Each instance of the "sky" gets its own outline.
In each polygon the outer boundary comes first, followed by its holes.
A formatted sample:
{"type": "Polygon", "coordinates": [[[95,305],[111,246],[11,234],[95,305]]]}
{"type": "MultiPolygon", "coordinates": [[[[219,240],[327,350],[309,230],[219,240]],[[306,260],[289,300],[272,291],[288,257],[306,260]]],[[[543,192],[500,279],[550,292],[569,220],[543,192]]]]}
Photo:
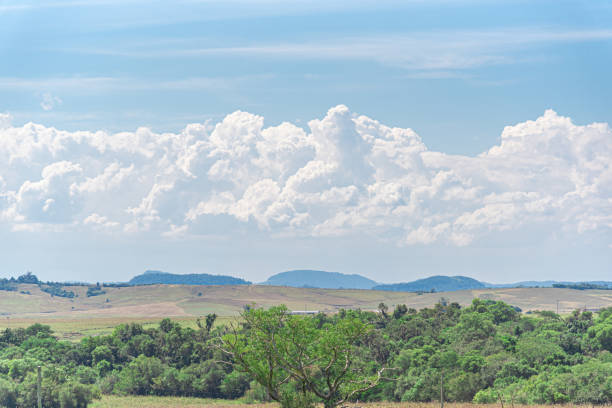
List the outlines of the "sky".
{"type": "Polygon", "coordinates": [[[259,283],[272,274],[291,269],[317,269],[361,274],[380,282],[402,282],[437,274],[464,275],[491,282],[530,280],[612,280],[612,77],[612,4],[608,1],[572,1],[384,0],[370,1],[186,0],[182,1],[90,0],[0,1],[0,278],[30,271],[47,280],[125,281],[149,268],[177,273],[231,274],[259,283]]]}

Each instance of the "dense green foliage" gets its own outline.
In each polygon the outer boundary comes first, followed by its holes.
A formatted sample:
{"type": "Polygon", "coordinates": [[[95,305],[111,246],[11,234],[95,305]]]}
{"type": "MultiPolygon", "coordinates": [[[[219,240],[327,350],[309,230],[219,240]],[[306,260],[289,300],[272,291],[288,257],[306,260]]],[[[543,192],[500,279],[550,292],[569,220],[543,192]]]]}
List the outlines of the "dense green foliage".
{"type": "Polygon", "coordinates": [[[267,310],[250,308],[243,313],[243,327],[248,327],[248,330],[233,329],[221,339],[219,346],[235,363],[235,365],[265,388],[271,398],[285,406],[292,406],[294,401],[300,401],[300,407],[307,407],[317,399],[322,400],[326,408],[336,407],[359,393],[372,388],[378,384],[384,369],[380,369],[376,375],[368,375],[371,370],[366,361],[359,358],[359,344],[371,333],[372,328],[356,315],[345,316],[341,319],[331,320],[322,315],[317,318],[291,315],[286,307],[280,306],[267,310]]]}
{"type": "Polygon", "coordinates": [[[612,307],[595,314],[577,311],[564,318],[548,311],[524,316],[507,304],[476,299],[469,308],[442,301],[433,308],[418,311],[399,305],[392,310],[381,304],[379,312],[341,311],[335,315],[289,316],[285,308],[247,309],[244,319],[233,329],[221,326],[213,328],[215,317],[211,315],[195,329],[185,328],[165,318],[156,328],[146,329],[137,324],[119,325],[111,335],[84,338],[78,343],[59,341],[47,326],[37,324],[26,329],[6,329],[0,333],[0,407],[35,407],[36,366],[43,366],[43,406],[51,408],[83,407],[102,393],[141,395],[176,395],[201,397],[266,399],[275,390],[284,406],[307,406],[314,401],[326,401],[326,395],[332,395],[330,406],[355,392],[350,398],[360,400],[425,401],[438,400],[442,381],[445,398],[451,401],[495,402],[501,400],[518,403],[553,403],[612,404],[612,307]],[[276,385],[267,389],[256,382],[265,384],[261,377],[270,361],[279,365],[272,378],[276,385]],[[368,390],[359,391],[355,385],[374,378],[383,367],[387,368],[382,381],[368,390]],[[223,340],[240,343],[234,354],[223,352],[223,340]],[[349,358],[349,368],[345,375],[342,370],[349,358]]]}
{"type": "Polygon", "coordinates": [[[80,396],[81,401],[89,401],[101,393],[109,393],[143,395],[177,395],[218,398],[234,398],[243,395],[250,383],[244,375],[231,374],[232,368],[220,353],[215,353],[206,345],[211,335],[205,326],[198,330],[183,327],[165,318],[156,329],[143,329],[139,324],[119,325],[111,335],[84,338],[78,343],[60,341],[53,337],[48,326],[35,325],[25,329],[6,329],[0,335],[0,395],[9,395],[5,401],[0,399],[0,406],[35,407],[35,370],[40,364],[43,368],[43,406],[50,408],[87,406],[66,399],[68,395],[80,396]]]}

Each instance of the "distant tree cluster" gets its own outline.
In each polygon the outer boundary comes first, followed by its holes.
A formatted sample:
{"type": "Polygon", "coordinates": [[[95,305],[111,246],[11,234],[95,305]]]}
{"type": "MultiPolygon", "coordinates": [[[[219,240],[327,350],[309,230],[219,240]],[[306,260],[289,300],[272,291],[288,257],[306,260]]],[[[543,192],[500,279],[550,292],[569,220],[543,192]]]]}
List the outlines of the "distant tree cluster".
{"type": "Polygon", "coordinates": [[[96,286],[92,286],[88,287],[86,294],[87,298],[88,297],[98,296],[106,293],[106,291],[104,291],[99,283],[97,283],[96,286]]]}
{"type": "MultiPolygon", "coordinates": [[[[40,290],[53,296],[68,298],[73,298],[77,295],[72,291],[64,289],[65,283],[55,282],[44,282],[39,280],[37,276],[30,272],[27,272],[26,274],[18,276],[16,279],[12,277],[9,279],[0,279],[0,290],[9,291],[17,291],[18,287],[17,284],[31,284],[39,286],[40,290]]],[[[22,290],[20,293],[25,294],[29,294],[31,292],[22,290]]],[[[78,284],[71,284],[71,286],[78,286],[78,284]]]]}
{"type": "Polygon", "coordinates": [[[612,286],[601,284],[583,282],[581,283],[556,283],[552,285],[555,288],[563,288],[581,290],[612,290],[612,286]]]}
{"type": "Polygon", "coordinates": [[[32,272],[27,272],[27,273],[18,277],[17,280],[18,283],[29,284],[39,284],[40,281],[38,280],[37,276],[31,273],[32,272]]]}
{"type": "Polygon", "coordinates": [[[133,286],[128,283],[114,282],[106,282],[101,286],[107,287],[120,288],[124,287],[128,287],[133,286]]]}
{"type": "Polygon", "coordinates": [[[72,291],[66,290],[63,288],[63,284],[55,283],[50,283],[45,284],[39,283],[40,290],[53,296],[68,298],[73,298],[77,295],[72,291]]]}
{"type": "Polygon", "coordinates": [[[5,291],[17,291],[17,284],[14,280],[4,279],[0,279],[0,290],[5,291]]]}
{"type": "Polygon", "coordinates": [[[12,277],[8,279],[4,278],[0,279],[0,291],[17,291],[18,287],[17,285],[22,283],[37,284],[39,283],[38,278],[30,272],[25,273],[27,274],[22,275],[17,278],[12,277]]]}

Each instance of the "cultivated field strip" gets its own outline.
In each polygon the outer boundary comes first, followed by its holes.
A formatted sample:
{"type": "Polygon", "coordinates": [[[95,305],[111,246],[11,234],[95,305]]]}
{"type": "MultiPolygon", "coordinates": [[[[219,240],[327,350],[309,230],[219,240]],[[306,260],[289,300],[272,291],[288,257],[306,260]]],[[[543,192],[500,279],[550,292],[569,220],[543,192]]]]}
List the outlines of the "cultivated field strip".
{"type": "MultiPolygon", "coordinates": [[[[248,404],[237,401],[200,399],[196,398],[168,397],[139,397],[131,396],[127,397],[111,396],[104,396],[102,399],[91,404],[89,408],[203,408],[207,407],[214,408],[277,408],[280,406],[275,403],[257,404],[248,404]]],[[[379,403],[351,403],[344,405],[348,408],[440,408],[440,402],[422,403],[407,402],[403,403],[381,402],[379,403]]],[[[493,408],[497,407],[501,408],[501,404],[449,403],[445,402],[444,408],[493,408]]],[[[504,407],[515,408],[551,408],[555,406],[551,405],[527,405],[513,404],[509,404],[504,403],[504,407]]],[[[566,404],[567,405],[555,405],[563,408],[578,407],[591,408],[591,404],[582,406],[578,405],[566,404]]]]}
{"type": "Polygon", "coordinates": [[[376,310],[382,301],[391,308],[398,304],[405,304],[410,308],[420,309],[433,306],[442,298],[467,306],[476,298],[499,300],[520,308],[524,312],[536,310],[548,310],[563,313],[585,308],[593,310],[612,305],[612,291],[600,290],[581,290],[546,288],[518,288],[486,289],[433,293],[417,293],[362,290],[339,290],[251,285],[227,286],[154,285],[127,287],[105,287],[105,295],[86,297],[87,288],[83,286],[65,286],[66,290],[74,291],[77,296],[70,299],[51,295],[41,291],[37,285],[21,284],[16,292],[0,291],[0,329],[8,327],[25,327],[35,322],[43,322],[50,325],[62,338],[75,339],[88,335],[110,332],[114,326],[123,322],[137,322],[145,325],[155,324],[165,317],[170,317],[187,325],[195,327],[195,319],[213,312],[220,317],[219,322],[236,317],[245,306],[252,304],[262,307],[284,304],[294,310],[316,310],[332,314],[342,308],[349,309],[376,310]]]}

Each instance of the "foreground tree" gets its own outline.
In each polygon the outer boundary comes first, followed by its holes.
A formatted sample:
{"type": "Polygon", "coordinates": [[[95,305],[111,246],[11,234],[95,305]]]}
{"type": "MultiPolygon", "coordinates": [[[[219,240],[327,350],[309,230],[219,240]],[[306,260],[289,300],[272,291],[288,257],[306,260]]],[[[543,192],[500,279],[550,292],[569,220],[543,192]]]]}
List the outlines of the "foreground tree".
{"type": "Polygon", "coordinates": [[[245,310],[242,315],[242,327],[233,327],[228,334],[220,338],[219,348],[229,355],[236,366],[243,371],[249,374],[266,389],[271,399],[278,401],[286,408],[299,400],[302,406],[312,403],[314,398],[320,399],[326,408],[335,407],[349,400],[358,394],[374,387],[381,381],[384,367],[369,375],[356,359],[356,346],[372,329],[359,319],[349,315],[331,322],[321,323],[318,318],[291,315],[284,305],[267,310],[252,308],[245,310]]]}

